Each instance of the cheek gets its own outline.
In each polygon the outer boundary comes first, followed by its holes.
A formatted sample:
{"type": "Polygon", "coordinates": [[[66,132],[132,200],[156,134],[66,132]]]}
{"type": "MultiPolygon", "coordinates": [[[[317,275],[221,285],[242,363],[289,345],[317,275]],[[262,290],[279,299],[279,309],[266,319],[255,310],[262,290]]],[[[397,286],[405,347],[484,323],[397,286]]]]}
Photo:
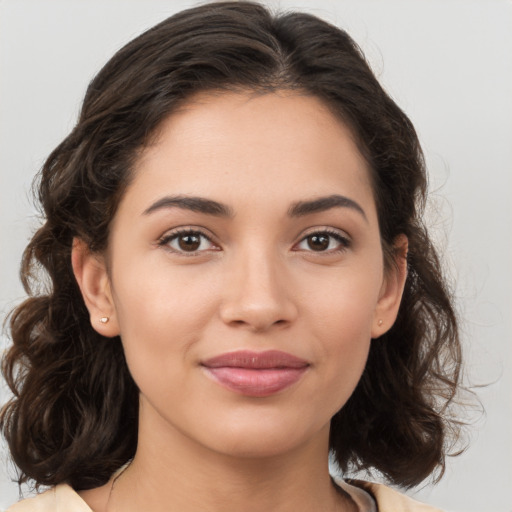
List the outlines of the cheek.
{"type": "Polygon", "coordinates": [[[371,333],[380,286],[379,274],[375,272],[375,277],[362,273],[358,276],[353,273],[344,279],[340,278],[339,282],[324,283],[322,291],[310,296],[309,305],[304,311],[305,323],[313,327],[312,338],[317,342],[316,351],[319,357],[318,362],[322,370],[322,379],[326,388],[326,396],[332,396],[331,407],[332,415],[343,406],[358,383],[365,367],[371,342],[371,333]]]}
{"type": "Polygon", "coordinates": [[[315,328],[320,330],[319,338],[331,339],[334,332],[341,337],[345,344],[358,344],[358,340],[366,340],[371,338],[371,331],[382,282],[382,274],[378,268],[372,271],[364,267],[359,270],[351,268],[344,269],[329,279],[324,279],[319,286],[312,286],[311,282],[304,285],[310,292],[303,294],[307,301],[303,301],[302,307],[304,314],[310,317],[310,321],[315,328]]]}
{"type": "Polygon", "coordinates": [[[212,289],[204,286],[204,280],[190,275],[186,271],[164,273],[159,265],[145,265],[142,273],[139,267],[136,272],[133,265],[119,265],[113,278],[114,301],[120,329],[120,334],[127,359],[130,367],[155,369],[159,368],[166,372],[192,358],[191,349],[200,338],[205,326],[211,320],[215,307],[215,298],[212,289]]]}
{"type": "Polygon", "coordinates": [[[128,331],[134,328],[143,330],[142,335],[147,328],[152,332],[162,330],[167,336],[184,325],[196,325],[205,314],[210,312],[213,301],[212,293],[213,287],[204,284],[211,282],[211,276],[204,276],[205,271],[192,266],[175,268],[157,248],[154,254],[139,259],[133,258],[120,259],[112,276],[114,301],[121,328],[128,331]]]}

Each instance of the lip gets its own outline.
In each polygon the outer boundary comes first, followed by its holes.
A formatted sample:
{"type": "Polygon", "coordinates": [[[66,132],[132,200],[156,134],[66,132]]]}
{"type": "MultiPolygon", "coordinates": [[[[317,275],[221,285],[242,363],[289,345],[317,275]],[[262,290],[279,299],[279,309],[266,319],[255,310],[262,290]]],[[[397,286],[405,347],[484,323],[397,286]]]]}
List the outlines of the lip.
{"type": "Polygon", "coordinates": [[[232,352],[219,355],[202,362],[201,365],[208,375],[224,387],[234,392],[248,396],[257,397],[266,397],[277,393],[291,386],[299,380],[309,367],[309,362],[285,352],[273,350],[263,352],[245,351],[232,352]]]}

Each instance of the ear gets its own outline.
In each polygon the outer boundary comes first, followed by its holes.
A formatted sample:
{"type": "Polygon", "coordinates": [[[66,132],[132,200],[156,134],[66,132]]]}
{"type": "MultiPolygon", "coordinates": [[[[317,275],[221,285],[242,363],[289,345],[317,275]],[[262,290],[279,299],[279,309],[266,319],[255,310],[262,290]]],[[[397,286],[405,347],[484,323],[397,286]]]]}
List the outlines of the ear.
{"type": "Polygon", "coordinates": [[[73,241],[71,258],[73,271],[83,297],[86,306],[90,315],[90,320],[93,328],[100,334],[107,337],[113,337],[119,335],[119,328],[112,296],[109,278],[105,261],[101,255],[91,252],[87,244],[76,237],[73,241]]]}
{"type": "Polygon", "coordinates": [[[378,338],[390,329],[395,321],[398,313],[407,276],[407,263],[408,241],[406,235],[399,235],[395,240],[393,245],[394,261],[386,271],[383,282],[374,316],[371,334],[371,338],[378,338]]]}

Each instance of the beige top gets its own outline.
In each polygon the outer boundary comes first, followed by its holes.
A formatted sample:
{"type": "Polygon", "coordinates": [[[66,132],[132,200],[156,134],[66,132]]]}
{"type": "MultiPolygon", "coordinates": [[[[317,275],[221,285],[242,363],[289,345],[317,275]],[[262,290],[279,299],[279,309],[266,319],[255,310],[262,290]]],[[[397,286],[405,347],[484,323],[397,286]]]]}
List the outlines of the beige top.
{"type": "MultiPolygon", "coordinates": [[[[337,484],[345,490],[359,507],[360,512],[443,512],[438,509],[418,502],[384,485],[360,481],[350,481],[350,484],[344,481],[336,480],[337,484]]],[[[61,484],[33,498],[26,499],[10,507],[6,512],[93,512],[82,498],[67,484],[61,484]]]]}

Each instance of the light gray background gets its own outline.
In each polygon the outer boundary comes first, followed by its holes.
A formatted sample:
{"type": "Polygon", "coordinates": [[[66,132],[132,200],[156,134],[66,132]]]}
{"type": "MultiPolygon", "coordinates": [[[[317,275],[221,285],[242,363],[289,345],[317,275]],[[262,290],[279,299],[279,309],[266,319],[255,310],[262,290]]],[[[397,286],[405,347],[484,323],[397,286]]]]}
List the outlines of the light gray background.
{"type": "MultiPolygon", "coordinates": [[[[512,406],[510,398],[512,374],[512,236],[512,2],[503,0],[294,0],[273,1],[269,5],[310,11],[345,28],[361,44],[383,84],[412,119],[419,132],[430,168],[433,197],[430,219],[452,273],[457,280],[458,306],[464,318],[463,337],[468,358],[467,369],[473,384],[490,384],[478,391],[486,411],[471,429],[471,446],[464,455],[449,461],[445,477],[435,488],[423,488],[416,497],[452,511],[477,512],[510,512],[512,508],[512,406]]],[[[194,4],[190,1],[140,0],[0,0],[0,318],[24,296],[16,275],[21,253],[37,221],[28,190],[33,176],[51,150],[72,128],[87,83],[114,51],[142,31],[176,11],[194,4]]],[[[9,482],[7,456],[0,444],[0,509],[18,499],[17,487],[9,482]]],[[[4,334],[0,347],[8,343],[4,334]]],[[[0,403],[8,396],[3,390],[0,403]]]]}

